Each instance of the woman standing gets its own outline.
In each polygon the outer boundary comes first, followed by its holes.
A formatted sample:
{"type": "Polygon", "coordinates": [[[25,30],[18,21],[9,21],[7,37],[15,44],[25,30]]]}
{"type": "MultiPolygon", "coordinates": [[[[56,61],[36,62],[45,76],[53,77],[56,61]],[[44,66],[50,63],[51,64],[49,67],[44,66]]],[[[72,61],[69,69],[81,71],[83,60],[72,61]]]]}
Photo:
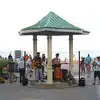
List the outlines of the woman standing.
{"type": "Polygon", "coordinates": [[[82,58],[80,65],[81,67],[81,77],[82,75],[83,71],[85,75],[85,58],[82,58]]]}

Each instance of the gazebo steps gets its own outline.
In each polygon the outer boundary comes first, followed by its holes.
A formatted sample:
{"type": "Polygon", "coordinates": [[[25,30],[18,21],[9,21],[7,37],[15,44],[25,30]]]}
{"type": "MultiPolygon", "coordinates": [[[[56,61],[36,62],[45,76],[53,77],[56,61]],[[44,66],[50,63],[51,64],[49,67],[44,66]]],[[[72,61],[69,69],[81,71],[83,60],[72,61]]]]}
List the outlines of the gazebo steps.
{"type": "Polygon", "coordinates": [[[78,86],[78,84],[74,84],[60,83],[56,83],[58,82],[50,84],[44,83],[36,83],[28,85],[28,87],[32,88],[43,89],[61,89],[74,87],[78,86]]]}

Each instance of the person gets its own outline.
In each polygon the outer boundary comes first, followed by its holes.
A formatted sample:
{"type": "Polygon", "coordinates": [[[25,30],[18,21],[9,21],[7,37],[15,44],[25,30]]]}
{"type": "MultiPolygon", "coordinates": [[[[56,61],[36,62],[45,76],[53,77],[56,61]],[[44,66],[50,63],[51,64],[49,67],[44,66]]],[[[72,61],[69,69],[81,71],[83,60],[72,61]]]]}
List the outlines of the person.
{"type": "Polygon", "coordinates": [[[42,54],[42,61],[45,61],[46,57],[45,58],[45,54],[42,54]]]}
{"type": "Polygon", "coordinates": [[[44,73],[45,61],[46,59],[45,54],[42,54],[42,59],[41,57],[42,61],[42,73],[44,73]]]}
{"type": "Polygon", "coordinates": [[[31,66],[31,62],[30,57],[26,62],[26,69],[25,67],[26,73],[25,71],[26,75],[29,71],[30,73],[31,66]]]}
{"type": "Polygon", "coordinates": [[[52,64],[54,71],[54,75],[53,76],[55,81],[59,81],[57,82],[61,81],[62,77],[61,68],[61,62],[59,58],[59,53],[57,53],[55,58],[52,60],[52,64]]]}
{"type": "Polygon", "coordinates": [[[93,72],[95,67],[96,67],[97,63],[97,59],[95,57],[92,63],[92,68],[93,72]]]}
{"type": "Polygon", "coordinates": [[[13,83],[14,81],[14,74],[15,62],[14,61],[10,61],[8,64],[8,71],[9,79],[9,83],[13,83]]]}
{"type": "Polygon", "coordinates": [[[90,56],[90,54],[88,54],[88,56],[86,58],[86,67],[88,74],[90,72],[91,68],[90,64],[92,60],[90,56]]]}
{"type": "Polygon", "coordinates": [[[29,55],[29,58],[32,62],[32,57],[33,56],[29,55]]]}
{"type": "Polygon", "coordinates": [[[8,59],[9,60],[13,61],[13,58],[11,54],[9,54],[8,59]]]}
{"type": "Polygon", "coordinates": [[[17,63],[19,69],[20,79],[20,85],[22,82],[25,71],[24,66],[24,60],[21,58],[17,63]]]}
{"type": "Polygon", "coordinates": [[[99,80],[98,84],[100,84],[100,57],[97,57],[97,62],[95,62],[95,66],[93,66],[94,76],[94,81],[93,85],[97,84],[96,83],[96,79],[98,75],[99,80]]]}
{"type": "Polygon", "coordinates": [[[84,71],[84,75],[85,73],[85,58],[83,56],[82,59],[80,63],[81,69],[81,76],[84,71]]]}
{"type": "Polygon", "coordinates": [[[27,62],[29,58],[28,54],[26,54],[25,57],[25,61],[27,62]]]}
{"type": "Polygon", "coordinates": [[[36,74],[36,78],[37,82],[42,81],[40,82],[44,82],[43,78],[42,67],[42,60],[40,56],[40,52],[37,52],[37,54],[33,59],[37,65],[36,66],[36,70],[35,68],[36,74]]]}

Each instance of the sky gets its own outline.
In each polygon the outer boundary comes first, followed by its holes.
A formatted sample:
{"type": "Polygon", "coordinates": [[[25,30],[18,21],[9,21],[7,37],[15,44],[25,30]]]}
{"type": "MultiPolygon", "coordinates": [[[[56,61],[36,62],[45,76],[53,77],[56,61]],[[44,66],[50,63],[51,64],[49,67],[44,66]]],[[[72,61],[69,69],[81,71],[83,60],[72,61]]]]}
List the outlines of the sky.
{"type": "MultiPolygon", "coordinates": [[[[3,52],[7,53],[10,52],[14,50],[21,50],[25,51],[32,52],[32,47],[33,49],[32,42],[32,36],[19,36],[19,34],[18,32],[23,28],[27,27],[36,23],[49,13],[51,11],[55,13],[66,20],[74,25],[79,27],[88,31],[90,31],[90,35],[74,36],[74,51],[91,51],[89,50],[98,51],[99,53],[100,47],[98,44],[99,44],[100,34],[99,29],[100,25],[100,15],[99,10],[100,8],[99,3],[100,5],[100,0],[0,0],[0,44],[0,54],[5,53],[3,52]]],[[[53,37],[53,51],[62,51],[60,52],[67,51],[68,53],[68,36],[64,36],[59,37],[53,37]]],[[[43,37],[38,37],[38,51],[45,52],[47,49],[47,41],[46,37],[45,37],[41,36],[43,37]]]]}

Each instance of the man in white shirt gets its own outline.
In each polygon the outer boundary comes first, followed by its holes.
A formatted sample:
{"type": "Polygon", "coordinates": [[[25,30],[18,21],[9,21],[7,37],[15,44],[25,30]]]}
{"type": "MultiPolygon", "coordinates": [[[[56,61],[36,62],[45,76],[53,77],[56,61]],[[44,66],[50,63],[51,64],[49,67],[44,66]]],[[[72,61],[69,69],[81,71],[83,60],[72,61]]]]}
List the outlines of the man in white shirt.
{"type": "Polygon", "coordinates": [[[96,81],[96,77],[98,76],[99,80],[99,85],[100,83],[100,57],[97,57],[97,59],[96,66],[93,68],[94,72],[94,81],[93,85],[95,85],[96,81]]]}
{"type": "Polygon", "coordinates": [[[24,64],[24,60],[23,59],[19,59],[21,60],[17,62],[19,70],[20,78],[20,83],[22,83],[22,80],[24,79],[22,79],[25,73],[24,64]]]}

